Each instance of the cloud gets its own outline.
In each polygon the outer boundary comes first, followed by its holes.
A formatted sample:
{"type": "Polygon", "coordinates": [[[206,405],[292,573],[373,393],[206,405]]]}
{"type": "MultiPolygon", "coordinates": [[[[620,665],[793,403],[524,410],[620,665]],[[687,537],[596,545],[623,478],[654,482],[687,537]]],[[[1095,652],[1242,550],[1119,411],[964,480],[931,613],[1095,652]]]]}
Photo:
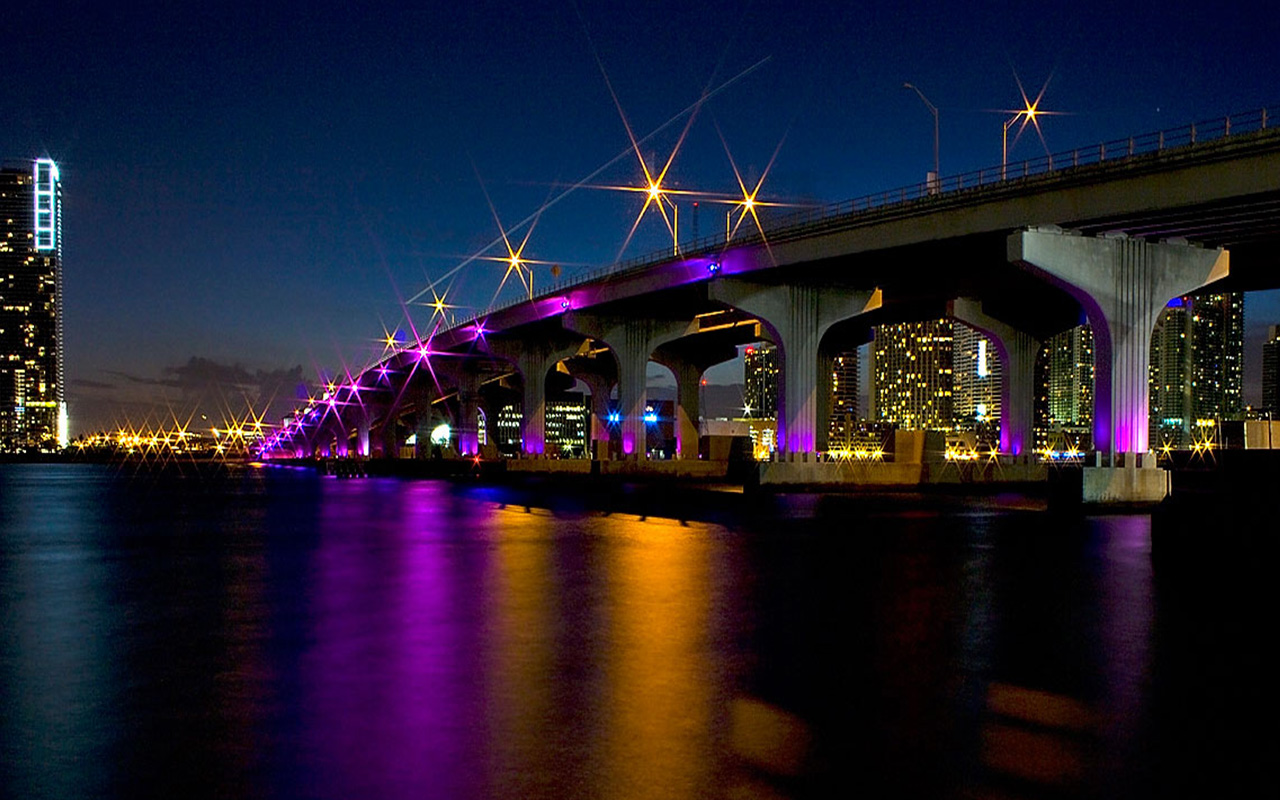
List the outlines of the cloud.
{"type": "Polygon", "coordinates": [[[87,391],[77,392],[71,396],[74,428],[78,431],[90,431],[113,427],[123,419],[136,424],[149,420],[194,419],[218,425],[231,418],[243,419],[247,414],[264,415],[267,421],[277,421],[291,409],[300,390],[303,397],[311,390],[300,365],[289,368],[255,369],[240,363],[225,363],[199,356],[192,356],[184,363],[163,368],[159,375],[151,376],[115,371],[103,371],[120,381],[116,384],[83,379],[71,382],[79,389],[100,390],[114,389],[114,394],[106,397],[87,391]]]}
{"type": "Polygon", "coordinates": [[[69,380],[69,385],[80,388],[95,389],[116,389],[114,384],[80,378],[69,380]]]}

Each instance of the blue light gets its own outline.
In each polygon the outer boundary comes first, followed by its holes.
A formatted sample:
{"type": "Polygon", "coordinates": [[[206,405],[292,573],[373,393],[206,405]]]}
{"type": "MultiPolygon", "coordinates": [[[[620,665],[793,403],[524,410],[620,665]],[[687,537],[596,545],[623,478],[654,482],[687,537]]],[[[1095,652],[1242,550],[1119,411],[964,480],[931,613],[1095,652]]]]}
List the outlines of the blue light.
{"type": "Polygon", "coordinates": [[[561,309],[566,309],[570,308],[570,300],[566,298],[561,300],[560,305],[561,309]]]}
{"type": "Polygon", "coordinates": [[[617,410],[608,412],[607,417],[607,421],[611,424],[618,424],[621,419],[621,415],[617,410]]]}
{"type": "Polygon", "coordinates": [[[1175,297],[1168,302],[1167,305],[1168,308],[1181,308],[1185,307],[1186,303],[1182,297],[1175,297]]]}
{"type": "Polygon", "coordinates": [[[654,412],[646,412],[643,417],[645,422],[648,424],[656,424],[658,421],[658,415],[654,412]]]}
{"type": "Polygon", "coordinates": [[[708,272],[712,274],[716,274],[720,271],[721,267],[720,263],[717,261],[713,261],[708,263],[707,268],[708,272]]]}
{"type": "Polygon", "coordinates": [[[36,250],[54,250],[57,245],[57,185],[60,178],[57,166],[51,159],[38,159],[35,163],[33,172],[35,225],[34,229],[36,250]]]}

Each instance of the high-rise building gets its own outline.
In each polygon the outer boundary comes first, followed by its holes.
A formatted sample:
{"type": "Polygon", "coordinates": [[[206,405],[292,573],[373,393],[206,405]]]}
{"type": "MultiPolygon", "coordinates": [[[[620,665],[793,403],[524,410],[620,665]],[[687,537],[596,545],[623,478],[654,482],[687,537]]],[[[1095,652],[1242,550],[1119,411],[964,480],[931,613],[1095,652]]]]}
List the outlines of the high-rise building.
{"type": "Polygon", "coordinates": [[[859,420],[859,374],[858,351],[852,350],[839,353],[832,358],[831,377],[831,396],[829,428],[829,441],[832,447],[847,447],[851,437],[857,429],[859,420]]]}
{"type": "Polygon", "coordinates": [[[1002,368],[1000,360],[992,342],[980,332],[959,322],[954,322],[953,364],[954,380],[953,410],[957,426],[962,429],[975,429],[1001,418],[1001,394],[1002,368]]]}
{"type": "Polygon", "coordinates": [[[548,451],[557,453],[563,457],[582,457],[586,451],[589,416],[588,399],[580,392],[568,392],[560,397],[547,399],[544,414],[544,436],[548,451]]]}
{"type": "Polygon", "coordinates": [[[0,451],[51,450],[66,445],[67,436],[62,327],[61,188],[58,168],[52,160],[43,159],[18,165],[0,165],[0,451]]]}
{"type": "Polygon", "coordinates": [[[765,418],[775,418],[777,413],[778,375],[778,355],[777,348],[769,344],[760,343],[744,348],[744,417],[760,419],[765,418]]]}
{"type": "Polygon", "coordinates": [[[1044,346],[1037,367],[1039,389],[1036,406],[1037,445],[1065,449],[1072,447],[1087,449],[1092,446],[1091,430],[1093,415],[1094,381],[1094,359],[1092,329],[1087,325],[1081,325],[1050,337],[1044,346]]]}
{"type": "Polygon", "coordinates": [[[1236,292],[1193,295],[1174,299],[1161,313],[1152,339],[1149,384],[1150,438],[1153,446],[1168,444],[1175,447],[1190,446],[1200,436],[1199,429],[1216,429],[1218,421],[1241,418],[1243,407],[1243,293],[1236,292]]]}
{"type": "Polygon", "coordinates": [[[1268,328],[1267,337],[1262,349],[1262,407],[1269,412],[1273,418],[1280,418],[1280,326],[1273,325],[1268,328]]]}
{"type": "Polygon", "coordinates": [[[872,388],[873,416],[876,421],[896,423],[902,429],[949,429],[953,427],[953,323],[948,318],[922,322],[900,323],[876,326],[872,346],[872,388]]]}

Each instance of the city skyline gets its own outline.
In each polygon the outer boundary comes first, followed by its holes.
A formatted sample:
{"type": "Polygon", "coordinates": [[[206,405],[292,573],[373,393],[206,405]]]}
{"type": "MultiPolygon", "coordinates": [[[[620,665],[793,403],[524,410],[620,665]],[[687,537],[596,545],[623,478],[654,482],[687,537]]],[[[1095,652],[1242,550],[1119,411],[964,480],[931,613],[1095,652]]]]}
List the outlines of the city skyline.
{"type": "MultiPolygon", "coordinates": [[[[1088,8],[1069,20],[1001,6],[959,14],[942,5],[922,7],[914,23],[875,9],[855,13],[802,3],[781,7],[715,2],[692,9],[653,5],[632,13],[569,5],[516,12],[502,4],[354,16],[335,4],[257,9],[139,11],[20,6],[14,22],[31,35],[10,46],[13,68],[3,90],[11,121],[0,130],[0,153],[15,158],[51,157],[60,164],[68,194],[67,368],[74,433],[156,411],[153,395],[185,403],[228,383],[280,398],[297,366],[308,381],[367,361],[385,331],[404,327],[401,302],[508,232],[517,240],[529,229],[516,226],[561,191],[621,155],[596,182],[639,189],[644,177],[618,110],[635,132],[649,168],[671,156],[670,186],[730,195],[764,177],[760,197],[799,203],[836,201],[921,180],[933,164],[933,119],[903,82],[918,86],[940,108],[940,169],[946,175],[999,162],[1001,116],[988,111],[1018,102],[1016,72],[1030,92],[1047,83],[1045,106],[1073,113],[1047,120],[1042,131],[1052,151],[1269,103],[1265,79],[1212,54],[1268,41],[1273,21],[1190,8],[1135,13],[1132,25],[1157,33],[1140,40],[1090,24],[1088,8]],[[701,107],[679,149],[686,110],[708,89],[719,92],[701,107]],[[950,68],[957,53],[973,64],[962,76],[950,68]]],[[[540,216],[524,255],[538,261],[538,286],[559,266],[565,273],[658,249],[671,235],[651,208],[622,248],[643,204],[639,195],[583,187],[540,216]]],[[[479,259],[461,271],[447,302],[472,309],[490,303],[503,266],[479,259]]],[[[1274,293],[1251,294],[1246,387],[1256,404],[1259,349],[1266,324],[1280,317],[1274,293]]],[[[710,203],[701,208],[700,233],[713,233],[733,206],[710,203]]],[[[1044,152],[1036,135],[1010,139],[1011,160],[1044,152]]],[[[679,226],[691,236],[694,216],[686,205],[679,226]]]]}

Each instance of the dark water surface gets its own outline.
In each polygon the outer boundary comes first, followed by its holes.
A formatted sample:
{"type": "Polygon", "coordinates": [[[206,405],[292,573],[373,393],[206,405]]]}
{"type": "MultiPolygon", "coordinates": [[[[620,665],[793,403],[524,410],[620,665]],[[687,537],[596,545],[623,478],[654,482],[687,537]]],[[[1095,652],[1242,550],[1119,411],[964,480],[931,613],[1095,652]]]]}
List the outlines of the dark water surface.
{"type": "Polygon", "coordinates": [[[1157,532],[1181,543],[1152,559],[1152,517],[1063,515],[1023,499],[709,498],[683,500],[693,521],[636,514],[635,502],[591,510],[579,499],[429,481],[322,479],[310,471],[276,468],[154,472],[101,465],[0,465],[0,793],[8,797],[623,798],[861,796],[1275,796],[1278,763],[1275,565],[1246,545],[1218,545],[1218,530],[1157,532]]]}

